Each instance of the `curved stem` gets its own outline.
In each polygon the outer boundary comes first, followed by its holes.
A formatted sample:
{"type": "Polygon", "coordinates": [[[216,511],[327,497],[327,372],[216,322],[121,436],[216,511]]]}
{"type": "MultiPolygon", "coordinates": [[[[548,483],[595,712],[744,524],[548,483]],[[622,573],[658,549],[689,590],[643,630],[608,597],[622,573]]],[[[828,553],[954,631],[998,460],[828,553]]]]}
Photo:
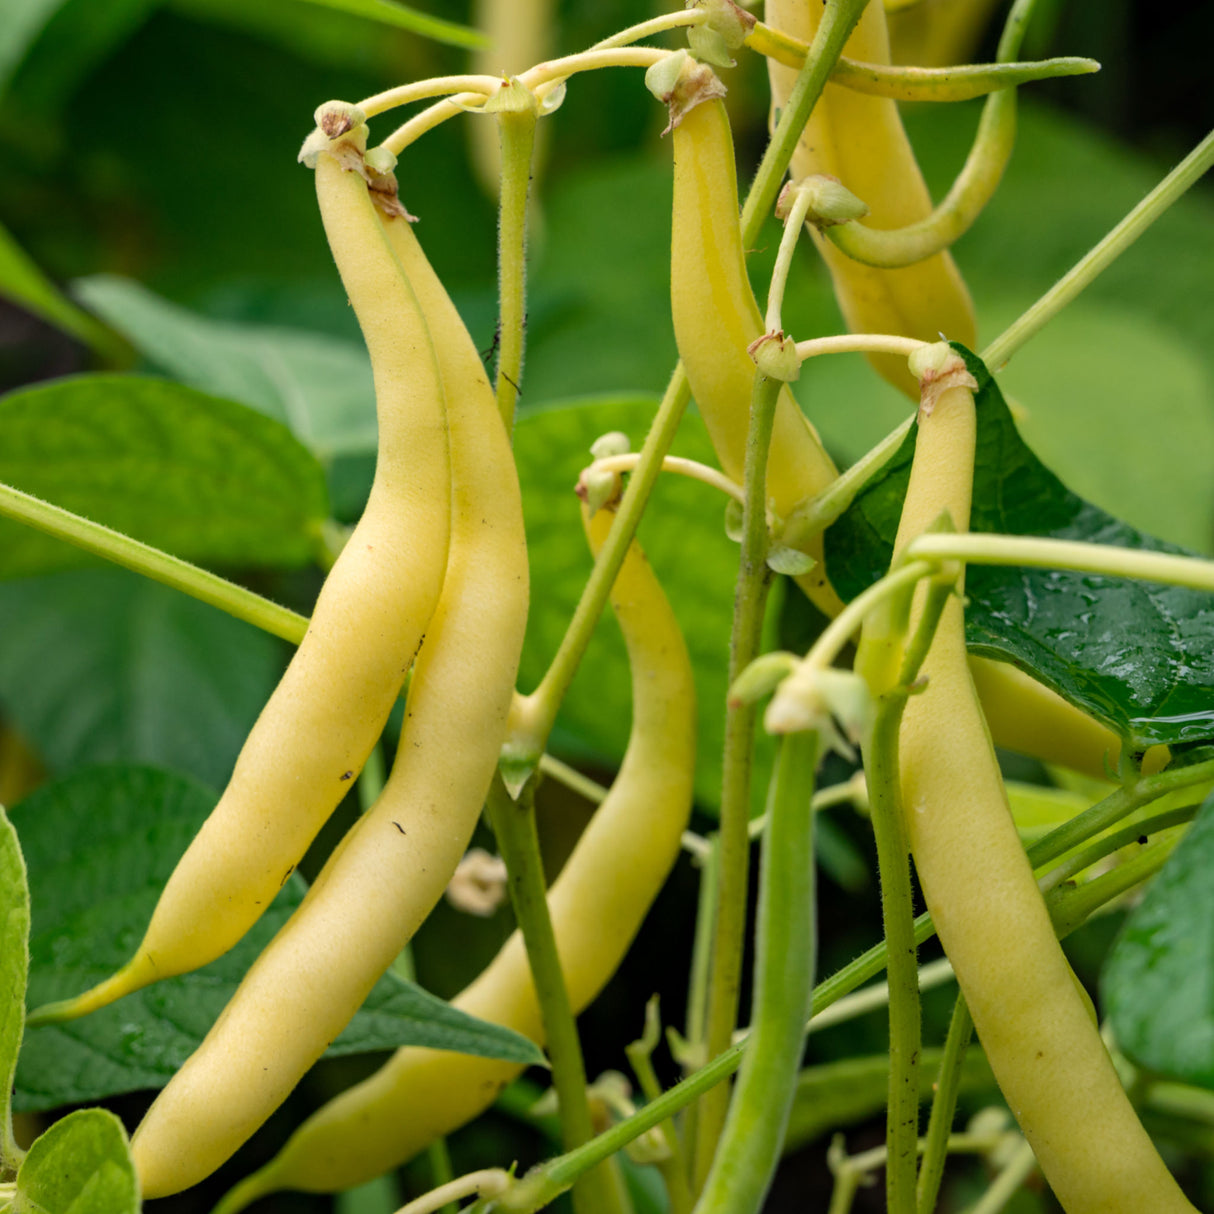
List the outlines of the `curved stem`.
{"type": "MultiPolygon", "coordinates": [[[[749,854],[748,824],[751,808],[751,783],[756,707],[753,703],[727,704],[719,823],[718,890],[709,979],[705,1040],[708,1056],[716,1055],[729,1045],[737,1020],[746,919],[749,854]]],[[[729,667],[730,686],[758,654],[770,575],[765,561],[769,543],[766,524],[766,471],[776,406],[784,383],[756,372],[745,455],[743,533],[735,596],[729,667]]],[[[693,1154],[693,1189],[698,1192],[706,1179],[725,1118],[728,1094],[723,1088],[701,1103],[697,1116],[697,1134],[693,1154]]]]}
{"type": "Polygon", "coordinates": [[[803,362],[810,358],[825,354],[857,352],[864,353],[886,353],[908,357],[918,349],[928,343],[913,338],[895,335],[869,334],[839,334],[805,340],[796,344],[797,358],[803,362]]]}
{"type": "Polygon", "coordinates": [[[447,1204],[469,1196],[491,1197],[505,1190],[511,1180],[509,1173],[499,1168],[490,1168],[466,1174],[434,1189],[402,1207],[396,1214],[433,1214],[447,1204]]]}
{"type": "MultiPolygon", "coordinates": [[[[695,460],[667,455],[661,461],[661,471],[680,475],[697,480],[722,492],[740,504],[744,501],[744,489],[719,470],[695,460]]],[[[617,455],[609,456],[596,460],[591,467],[595,469],[610,472],[633,472],[639,464],[641,457],[639,453],[630,452],[617,455]]]]}
{"type": "MultiPolygon", "coordinates": [[[[925,219],[900,228],[888,230],[869,227],[856,221],[824,228],[824,235],[847,256],[864,264],[889,270],[913,265],[949,247],[970,228],[995,192],[1012,152],[1016,130],[1016,90],[1009,88],[992,93],[985,103],[971,152],[944,200],[925,219]]],[[[1019,49],[1028,17],[1035,0],[1016,0],[1007,20],[997,53],[999,63],[1009,62],[1019,49]]]]}
{"type": "Polygon", "coordinates": [[[294,644],[299,644],[308,626],[307,618],[210,572],[111,529],[6,485],[0,485],[0,516],[9,517],[99,557],[178,590],[294,644]]]}
{"type": "Polygon", "coordinates": [[[999,371],[1020,347],[1088,286],[1093,280],[1128,248],[1181,196],[1214,164],[1214,132],[1212,132],[1117,225],[1048,291],[982,352],[981,357],[992,371],[999,371]]]}
{"type": "Polygon", "coordinates": [[[1155,582],[1214,592],[1214,561],[1201,558],[1124,548],[1090,542],[1057,540],[1044,537],[940,533],[920,536],[909,545],[907,554],[921,559],[959,560],[981,564],[1062,569],[1155,582]]]}
{"type": "Polygon", "coordinates": [[[788,276],[797,244],[813,199],[807,191],[801,191],[796,194],[787,214],[784,219],[784,226],[769,286],[765,323],[768,334],[782,333],[782,307],[788,276]]]}
{"type": "Polygon", "coordinates": [[[670,12],[626,28],[594,44],[590,49],[597,50],[625,46],[666,31],[701,24],[708,19],[708,11],[701,9],[685,9],[670,12]]]}
{"type": "Polygon", "coordinates": [[[552,81],[562,80],[577,73],[611,67],[649,67],[674,52],[665,49],[648,47],[616,46],[599,49],[592,49],[538,64],[520,75],[519,79],[526,87],[533,90],[552,81]]]}
{"type": "Polygon", "coordinates": [[[370,118],[407,104],[440,96],[446,97],[452,94],[459,94],[461,98],[469,95],[481,101],[495,94],[503,84],[501,78],[489,75],[454,75],[442,77],[436,77],[401,85],[366,98],[358,103],[358,107],[370,118]]]}

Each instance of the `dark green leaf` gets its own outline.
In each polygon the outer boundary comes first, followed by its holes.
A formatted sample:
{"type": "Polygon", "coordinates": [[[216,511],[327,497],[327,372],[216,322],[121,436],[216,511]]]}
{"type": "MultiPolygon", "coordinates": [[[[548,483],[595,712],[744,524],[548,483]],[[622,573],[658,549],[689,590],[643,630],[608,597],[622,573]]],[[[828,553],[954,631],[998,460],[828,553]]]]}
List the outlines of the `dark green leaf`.
{"type": "Polygon", "coordinates": [[[10,1098],[24,1024],[24,1007],[29,955],[30,902],[24,862],[16,834],[2,806],[0,806],[0,1174],[17,1155],[11,1129],[10,1098]]]}
{"type": "Polygon", "coordinates": [[[140,1207],[139,1186],[125,1131],[116,1115],[103,1109],[77,1110],[54,1124],[34,1142],[18,1173],[14,1209],[20,1214],[136,1214],[140,1207]]]}
{"type": "MultiPolygon", "coordinates": [[[[165,881],[216,800],[211,790],[174,774],[147,768],[118,766],[81,772],[29,796],[14,815],[29,864],[33,914],[29,1000],[33,1006],[79,993],[117,969],[136,949],[165,881]]],[[[26,1037],[17,1074],[16,1105],[23,1110],[46,1109],[136,1089],[162,1086],[202,1040],[253,960],[304,897],[304,882],[294,876],[259,922],[233,950],[200,971],[158,983],[78,1021],[32,1030],[26,1037]]],[[[440,1000],[390,974],[380,980],[360,1012],[328,1051],[330,1057],[415,1044],[531,1063],[543,1060],[536,1046],[515,1034],[459,1013],[440,1000]]]]}
{"type": "MultiPolygon", "coordinates": [[[[328,506],[323,469],[284,427],[241,405],[163,380],[123,375],[83,375],[21,390],[0,398],[0,481],[182,557],[203,563],[294,567],[310,563],[328,506]]],[[[0,522],[0,575],[12,577],[52,571],[93,560],[74,547],[14,521],[0,522]]]]}
{"type": "MultiPolygon", "coordinates": [[[[1129,739],[1137,750],[1156,743],[1191,743],[1214,737],[1214,647],[1209,643],[1214,621],[1214,596],[1188,589],[1059,571],[973,566],[967,571],[967,641],[972,651],[1015,663],[1129,739]]],[[[976,398],[979,425],[971,531],[1047,536],[1159,551],[1179,551],[1128,526],[1070,492],[1034,455],[1021,439],[997,385],[976,357],[963,350],[980,386],[976,398]]],[[[852,597],[887,571],[914,450],[913,430],[895,457],[873,477],[842,519],[826,532],[826,558],[833,582],[845,598],[852,597]]]]}
{"type": "Polygon", "coordinates": [[[1162,1075],[1214,1090],[1214,881],[1214,799],[1211,795],[1148,890],[1141,904],[1132,912],[1104,966],[1101,981],[1102,1002],[1120,1047],[1138,1064],[1162,1075]]]}
{"type": "MultiPolygon", "coordinates": [[[[590,462],[589,445],[602,434],[617,429],[629,435],[638,450],[657,407],[653,398],[593,398],[522,415],[514,443],[522,483],[531,562],[532,602],[519,685],[529,689],[539,680],[556,650],[592,566],[573,489],[581,470],[590,462]]],[[[641,528],[641,540],[682,626],[696,673],[700,738],[696,785],[696,803],[709,810],[719,802],[727,662],[738,551],[724,532],[725,498],[712,489],[678,476],[663,475],[641,528]]],[[[631,694],[626,655],[613,619],[600,625],[558,718],[567,745],[616,763],[626,748],[631,719],[631,694]]],[[[685,420],[673,449],[675,453],[714,464],[716,459],[702,424],[694,414],[685,420]]],[[[760,804],[771,747],[760,733],[761,763],[753,784],[760,804]]]]}
{"type": "Polygon", "coordinates": [[[198,389],[250,406],[287,425],[297,438],[322,458],[374,450],[376,442],[375,400],[369,360],[364,348],[340,337],[277,326],[226,323],[208,318],[175,305],[133,281],[110,275],[77,280],[72,291],[125,337],[156,367],[198,389]]]}
{"type": "Polygon", "coordinates": [[[124,760],[149,762],[186,771],[217,787],[226,782],[243,741],[282,672],[285,650],[281,642],[200,602],[125,571],[101,568],[0,584],[0,698],[6,711],[52,769],[62,773],[90,763],[124,760]]]}

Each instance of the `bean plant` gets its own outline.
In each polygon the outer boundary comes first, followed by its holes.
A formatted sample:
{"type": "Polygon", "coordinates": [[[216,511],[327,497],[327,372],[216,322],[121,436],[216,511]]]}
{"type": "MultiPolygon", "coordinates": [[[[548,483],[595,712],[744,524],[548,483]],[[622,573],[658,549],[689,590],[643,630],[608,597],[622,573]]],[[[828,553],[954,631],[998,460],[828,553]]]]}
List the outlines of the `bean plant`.
{"type": "MultiPolygon", "coordinates": [[[[760,15],[727,0],[587,20],[540,0],[482,0],[466,26],[382,0],[284,0],[249,8],[194,0],[138,29],[153,5],[11,2],[0,53],[8,142],[33,149],[75,92],[91,105],[93,70],[134,74],[125,102],[73,120],[86,168],[119,181],[130,163],[187,216],[191,186],[161,166],[155,132],[201,112],[197,142],[178,129],[162,163],[201,167],[224,215],[178,271],[87,274],[39,246],[28,172],[9,195],[28,206],[0,236],[0,293],[73,367],[0,396],[0,1079],[0,1211],[117,1214],[154,1199],[225,1214],[330,1201],[346,1214],[532,1214],[756,1214],[761,1210],[1180,1212],[1212,1207],[1214,762],[1214,564],[1207,560],[1214,405],[1187,343],[1208,350],[1208,217],[1186,193],[1214,162],[1213,133],[1040,274],[1032,249],[1065,231],[1050,215],[1100,204],[1100,153],[1019,100],[1038,84],[1098,72],[1092,58],[1035,56],[1034,0],[768,0],[760,15]],[[139,75],[190,21],[234,24],[211,49],[271,35],[311,65],[284,85],[296,146],[262,135],[260,81],[219,91],[139,75]],[[636,146],[613,165],[593,131],[608,112],[636,146]]],[[[134,215],[132,268],[155,267],[134,215]]]]}

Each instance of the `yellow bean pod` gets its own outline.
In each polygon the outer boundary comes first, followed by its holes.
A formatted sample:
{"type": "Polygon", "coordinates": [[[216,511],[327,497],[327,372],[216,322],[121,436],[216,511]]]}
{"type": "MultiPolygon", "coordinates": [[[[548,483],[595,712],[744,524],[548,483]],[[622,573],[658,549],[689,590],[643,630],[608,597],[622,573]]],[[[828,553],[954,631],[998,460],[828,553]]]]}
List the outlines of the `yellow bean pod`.
{"type": "MultiPolygon", "coordinates": [[[[470,359],[445,325],[435,333],[450,426],[453,512],[450,552],[442,593],[416,662],[395,767],[380,797],[333,852],[302,904],[256,962],[208,1036],[158,1097],[133,1137],[132,1150],[145,1198],[163,1196],[197,1183],[225,1161],[267,1118],[342,1029],[444,891],[476,825],[496,764],[514,688],[528,607],[528,574],[520,495],[513,458],[494,397],[474,350],[470,359]]],[[[382,220],[392,252],[374,251],[397,268],[416,244],[404,218],[382,220]]],[[[360,178],[349,173],[342,178],[367,193],[360,178]]],[[[318,172],[333,170],[322,155],[318,172]]]]}
{"type": "MultiPolygon", "coordinates": [[[[578,1013],[595,998],[617,967],[675,861],[691,807],[696,722],[692,670],[678,624],[645,557],[635,544],[631,545],[610,597],[627,645],[633,686],[633,720],[628,748],[620,772],[549,892],[549,908],[572,1009],[578,1013]]],[[[275,1159],[234,1189],[215,1214],[232,1214],[264,1194],[283,1188],[332,1193],[362,1183],[403,1162],[482,1112],[521,1069],[517,1064],[406,1046],[377,1073],[329,1102],[300,1127],[275,1159]]],[[[542,1044],[544,1031],[521,936],[516,930],[483,974],[451,1002],[463,1011],[511,1028],[542,1044]]],[[[587,534],[596,553],[606,538],[612,515],[602,510],[587,522],[587,534]]],[[[445,296],[425,306],[437,329],[438,302],[449,309],[445,296]]],[[[412,276],[424,301],[428,294],[417,271],[412,276]]]]}
{"type": "MultiPolygon", "coordinates": [[[[907,702],[900,737],[901,782],[907,835],[925,896],[997,1080],[1058,1199],[1068,1214],[1194,1214],[1134,1113],[1059,944],[1017,833],[967,660],[962,599],[955,595],[946,607],[922,671],[927,689],[907,702]]],[[[972,393],[967,387],[948,387],[920,417],[916,453],[896,544],[899,553],[947,509],[959,530],[969,526],[976,424],[972,393]]]]}
{"type": "MultiPolygon", "coordinates": [[[[828,82],[793,153],[791,169],[794,179],[820,173],[834,176],[869,206],[868,226],[875,228],[900,228],[924,219],[932,212],[932,202],[901,121],[896,101],[864,95],[828,82]]],[[[811,233],[831,273],[837,300],[851,332],[897,334],[935,342],[940,334],[971,347],[975,344],[975,325],[970,295],[950,254],[943,252],[910,267],[890,270],[872,268],[849,259],[811,226],[811,233]]],[[[890,64],[890,50],[884,10],[880,3],[869,3],[843,52],[848,58],[876,64],[890,64]]],[[[766,23],[809,44],[813,39],[822,9],[821,0],[766,0],[766,23]]],[[[917,400],[918,386],[899,356],[880,354],[869,356],[874,368],[891,383],[917,400]]],[[[794,70],[769,59],[773,113],[784,105],[797,76],[794,70]]]]}
{"type": "Polygon", "coordinates": [[[379,445],[375,478],[365,512],[323,584],[306,635],[243,747],[228,787],[170,877],[134,958],[111,978],[74,999],[35,1012],[36,1022],[46,1023],[85,1014],[150,983],[199,968],[232,948],[263,913],[359,773],[383,728],[439,599],[447,560],[450,524],[450,473],[443,389],[421,310],[392,258],[363,182],[326,155],[317,168],[317,185],[326,231],[371,354],[379,415],[379,445]]]}
{"type": "MultiPolygon", "coordinates": [[[[749,406],[756,367],[746,348],[765,331],[748,277],[739,223],[736,175],[732,136],[723,101],[713,98],[686,111],[673,131],[674,171],[671,292],[675,337],[692,391],[724,472],[740,484],[743,474],[749,406]]],[[[767,472],[768,493],[777,514],[785,517],[798,502],[825,489],[838,475],[815,430],[788,388],[783,389],[777,406],[767,472]]],[[[797,580],[812,601],[831,615],[842,607],[826,579],[818,540],[815,568],[797,580]]]]}

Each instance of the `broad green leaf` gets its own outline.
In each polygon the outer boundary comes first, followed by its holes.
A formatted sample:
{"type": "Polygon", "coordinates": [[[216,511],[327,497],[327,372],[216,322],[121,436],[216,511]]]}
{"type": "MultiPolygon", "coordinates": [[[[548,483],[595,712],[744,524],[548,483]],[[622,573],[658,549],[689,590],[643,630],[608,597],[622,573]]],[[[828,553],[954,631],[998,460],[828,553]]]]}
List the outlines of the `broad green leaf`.
{"type": "MultiPolygon", "coordinates": [[[[639,450],[656,408],[655,399],[633,398],[593,399],[521,415],[515,438],[528,534],[532,587],[531,609],[519,685],[529,690],[540,678],[556,650],[592,566],[574,490],[580,471],[591,461],[589,446],[602,433],[622,429],[639,450]]],[[[719,802],[727,662],[738,549],[724,533],[725,497],[708,487],[678,476],[662,475],[640,530],[641,541],[682,627],[696,673],[700,738],[696,778],[696,803],[709,810],[719,802]]],[[[558,723],[566,746],[616,763],[623,756],[631,723],[631,684],[622,640],[613,619],[601,624],[564,702],[558,723]]],[[[694,415],[686,418],[674,447],[674,453],[716,464],[703,424],[694,415]]],[[[754,782],[757,803],[761,803],[771,746],[760,734],[761,760],[754,782]]]]}
{"type": "Polygon", "coordinates": [[[1159,1074],[1214,1090],[1214,881],[1214,799],[1211,795],[1127,921],[1104,966],[1101,981],[1102,1003],[1121,1049],[1138,1064],[1159,1074]]]}
{"type": "Polygon", "coordinates": [[[61,774],[91,763],[120,760],[149,762],[186,771],[216,787],[226,783],[242,743],[282,672],[286,650],[281,642],[198,601],[122,570],[99,569],[0,583],[0,703],[52,770],[61,774]]]}
{"type": "Polygon", "coordinates": [[[300,0],[303,2],[399,27],[439,42],[467,48],[476,48],[486,45],[486,38],[476,30],[434,17],[390,0],[300,0]]]}
{"type": "Polygon", "coordinates": [[[0,1174],[20,1156],[12,1136],[10,1098],[24,1024],[24,1006],[29,956],[30,903],[24,862],[16,834],[2,806],[0,806],[0,1174]]]}
{"type": "MultiPolygon", "coordinates": [[[[17,391],[0,398],[0,481],[187,559],[210,564],[298,567],[310,563],[328,506],[323,469],[284,427],[243,406],[168,381],[125,375],[82,375],[17,391]]],[[[72,546],[14,521],[0,521],[0,576],[16,577],[48,572],[96,560],[72,546]]]]}
{"type": "MultiPolygon", "coordinates": [[[[1061,571],[972,566],[967,570],[967,641],[972,651],[1017,664],[1131,741],[1136,750],[1157,743],[1190,744],[1214,737],[1214,644],[1214,596],[1188,589],[1061,571]]],[[[977,357],[963,351],[980,385],[976,398],[979,425],[971,531],[1047,536],[1161,551],[1178,551],[1116,519],[1072,493],[1036,457],[1020,437],[998,387],[977,357]]],[[[893,459],[873,477],[845,515],[826,534],[826,559],[832,580],[845,599],[853,596],[887,571],[914,450],[914,430],[893,459]]]]}
{"type": "Polygon", "coordinates": [[[81,1109],[56,1122],[34,1142],[18,1173],[14,1210],[18,1214],[136,1214],[140,1207],[139,1186],[125,1131],[117,1116],[105,1109],[81,1109]]]}
{"type": "Polygon", "coordinates": [[[104,353],[113,353],[120,345],[114,334],[65,297],[50,279],[21,247],[5,227],[0,224],[0,295],[67,333],[104,353]]]}
{"type": "Polygon", "coordinates": [[[0,26],[0,93],[4,90],[10,76],[25,54],[30,45],[64,0],[6,0],[3,15],[4,19],[0,26]]]}
{"type": "Polygon", "coordinates": [[[322,458],[374,450],[377,436],[374,389],[366,350],[343,338],[283,327],[215,321],[175,305],[133,281],[109,275],[76,280],[72,291],[127,339],[157,368],[200,390],[246,404],[287,425],[297,438],[322,458]]]}
{"type": "MultiPolygon", "coordinates": [[[[29,1001],[34,1006],[77,994],[119,968],[137,948],[162,886],[217,799],[212,791],[180,776],[150,768],[115,766],[84,771],[30,795],[13,814],[29,863],[33,918],[29,1001]]],[[[15,1104],[24,1111],[99,1099],[119,1092],[162,1086],[195,1049],[233,993],[245,971],[304,896],[305,884],[295,875],[240,945],[202,970],[158,983],[77,1021],[28,1032],[17,1072],[15,1104]]],[[[531,1063],[543,1061],[535,1045],[507,1030],[470,1018],[390,973],[380,980],[360,1012],[328,1051],[329,1057],[416,1044],[531,1063]]]]}

